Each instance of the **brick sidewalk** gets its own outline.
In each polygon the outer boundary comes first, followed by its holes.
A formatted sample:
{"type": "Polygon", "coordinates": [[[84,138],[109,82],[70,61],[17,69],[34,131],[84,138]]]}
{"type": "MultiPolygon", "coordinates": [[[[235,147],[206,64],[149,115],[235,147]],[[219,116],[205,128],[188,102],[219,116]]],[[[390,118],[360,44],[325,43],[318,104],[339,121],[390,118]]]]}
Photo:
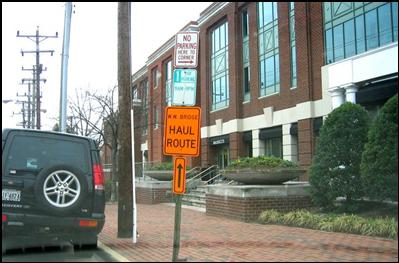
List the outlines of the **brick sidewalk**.
{"type": "MultiPolygon", "coordinates": [[[[374,261],[382,262],[398,261],[398,241],[364,236],[320,231],[291,227],[240,222],[219,217],[207,216],[205,213],[183,208],[182,210],[181,237],[179,258],[186,258],[190,261],[221,261],[225,262],[234,261],[374,261]]],[[[170,262],[172,258],[173,247],[174,207],[165,204],[149,205],[138,204],[137,220],[139,235],[137,244],[133,244],[131,239],[117,239],[117,204],[106,204],[106,222],[103,230],[99,237],[100,241],[105,245],[126,258],[130,261],[157,261],[170,262]]]]}

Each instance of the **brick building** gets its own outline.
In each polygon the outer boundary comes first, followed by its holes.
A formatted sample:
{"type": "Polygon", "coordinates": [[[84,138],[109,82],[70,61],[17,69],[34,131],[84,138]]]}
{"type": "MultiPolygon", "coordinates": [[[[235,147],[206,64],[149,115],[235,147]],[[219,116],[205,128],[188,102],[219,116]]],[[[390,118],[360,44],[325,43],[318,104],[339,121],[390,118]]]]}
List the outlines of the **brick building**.
{"type": "MultiPolygon", "coordinates": [[[[345,101],[360,103],[374,115],[390,96],[397,94],[398,80],[397,3],[385,2],[329,2],[321,3],[299,2],[215,2],[201,13],[200,18],[187,24],[181,31],[194,30],[199,31],[199,58],[197,86],[197,104],[202,110],[201,135],[201,156],[191,160],[190,165],[206,167],[217,163],[221,169],[232,160],[246,156],[272,155],[296,162],[305,167],[310,165],[314,154],[316,139],[324,117],[345,101]]],[[[151,55],[145,65],[133,75],[134,93],[141,99],[143,112],[141,121],[142,136],[136,136],[136,143],[141,145],[141,155],[146,162],[159,162],[171,160],[171,157],[162,155],[163,117],[165,108],[171,101],[173,62],[175,36],[171,38],[151,55]]]]}

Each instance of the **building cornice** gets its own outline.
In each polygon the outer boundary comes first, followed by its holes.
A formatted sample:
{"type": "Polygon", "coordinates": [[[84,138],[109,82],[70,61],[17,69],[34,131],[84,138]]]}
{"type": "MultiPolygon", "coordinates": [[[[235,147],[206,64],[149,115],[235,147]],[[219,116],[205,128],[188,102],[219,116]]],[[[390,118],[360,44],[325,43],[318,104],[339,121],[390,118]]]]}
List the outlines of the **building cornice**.
{"type": "Polygon", "coordinates": [[[206,22],[206,21],[212,17],[218,12],[229,4],[231,2],[215,2],[202,12],[201,11],[200,17],[198,20],[198,25],[200,26],[206,22]]]}
{"type": "Polygon", "coordinates": [[[132,75],[132,83],[136,82],[139,79],[147,73],[147,65],[145,65],[137,71],[132,75]]]}

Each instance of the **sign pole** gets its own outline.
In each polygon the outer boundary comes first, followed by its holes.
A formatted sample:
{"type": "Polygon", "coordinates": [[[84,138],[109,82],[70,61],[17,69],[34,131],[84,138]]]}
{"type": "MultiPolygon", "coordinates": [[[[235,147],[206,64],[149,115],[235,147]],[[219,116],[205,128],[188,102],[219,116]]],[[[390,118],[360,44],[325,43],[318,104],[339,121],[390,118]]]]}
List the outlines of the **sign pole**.
{"type": "Polygon", "coordinates": [[[180,235],[181,215],[181,209],[182,195],[178,194],[176,195],[175,196],[176,203],[175,208],[175,218],[174,233],[173,252],[172,262],[176,262],[178,261],[178,257],[180,246],[180,235]]]}

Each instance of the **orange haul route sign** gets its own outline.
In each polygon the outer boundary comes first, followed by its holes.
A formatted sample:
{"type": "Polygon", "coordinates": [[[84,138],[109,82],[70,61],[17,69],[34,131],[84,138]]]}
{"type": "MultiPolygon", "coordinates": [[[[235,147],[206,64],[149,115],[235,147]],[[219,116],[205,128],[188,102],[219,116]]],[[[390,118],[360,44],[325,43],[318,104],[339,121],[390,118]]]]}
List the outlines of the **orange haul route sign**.
{"type": "Polygon", "coordinates": [[[166,107],[165,114],[164,140],[163,149],[164,155],[199,156],[200,150],[200,132],[201,110],[199,107],[189,107],[185,106],[181,107],[173,107],[166,107]]]}
{"type": "Polygon", "coordinates": [[[173,192],[176,194],[183,194],[185,193],[186,181],[186,165],[185,158],[177,157],[174,162],[174,166],[173,183],[173,192]]]}

